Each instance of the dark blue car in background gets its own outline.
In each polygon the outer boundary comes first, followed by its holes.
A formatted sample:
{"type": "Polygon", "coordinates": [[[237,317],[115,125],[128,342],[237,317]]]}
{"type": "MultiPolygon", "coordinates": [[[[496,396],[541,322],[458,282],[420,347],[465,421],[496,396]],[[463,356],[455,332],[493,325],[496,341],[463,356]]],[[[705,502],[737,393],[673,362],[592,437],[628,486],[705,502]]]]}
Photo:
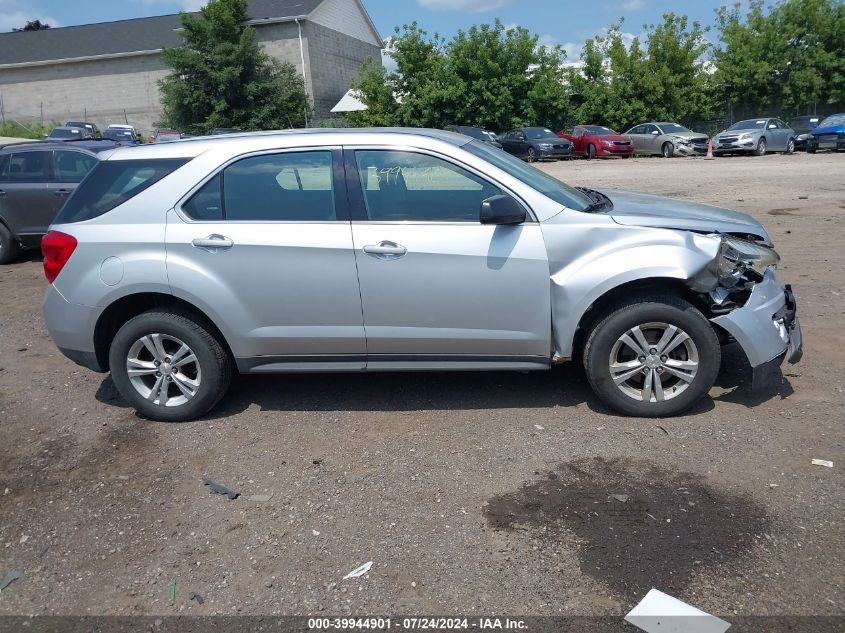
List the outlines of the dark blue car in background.
{"type": "Polygon", "coordinates": [[[807,152],[814,153],[818,150],[823,149],[830,149],[836,151],[845,150],[845,113],[840,113],[831,115],[822,120],[815,129],[811,132],[807,142],[807,152]]]}

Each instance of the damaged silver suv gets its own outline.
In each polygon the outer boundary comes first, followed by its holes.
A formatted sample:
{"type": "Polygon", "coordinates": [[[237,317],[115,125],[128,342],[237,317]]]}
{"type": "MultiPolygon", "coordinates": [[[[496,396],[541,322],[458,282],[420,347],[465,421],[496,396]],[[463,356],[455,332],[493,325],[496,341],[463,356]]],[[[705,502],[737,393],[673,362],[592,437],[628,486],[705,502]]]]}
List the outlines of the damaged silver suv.
{"type": "Polygon", "coordinates": [[[97,372],[109,371],[122,396],[145,417],[176,422],[204,415],[224,396],[234,373],[487,370],[543,370],[568,360],[582,361],[591,386],[608,407],[633,416],[666,416],[681,413],[709,391],[719,370],[721,344],[735,340],[745,351],[758,384],[786,358],[796,363],[801,357],[801,337],[793,293],[776,278],[777,257],[765,228],[747,215],[709,206],[629,192],[571,187],[487,144],[443,130],[369,129],[242,134],[115,150],[98,164],[70,198],[43,241],[45,274],[50,282],[43,308],[49,332],[65,356],[97,372]]]}

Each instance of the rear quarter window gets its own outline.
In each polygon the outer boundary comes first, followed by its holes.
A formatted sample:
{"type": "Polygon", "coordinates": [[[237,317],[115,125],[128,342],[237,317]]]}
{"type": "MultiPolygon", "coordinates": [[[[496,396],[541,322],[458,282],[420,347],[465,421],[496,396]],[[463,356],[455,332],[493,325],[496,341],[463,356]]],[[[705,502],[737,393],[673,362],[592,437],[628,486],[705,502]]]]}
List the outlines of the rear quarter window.
{"type": "Polygon", "coordinates": [[[55,220],[56,224],[72,223],[88,220],[104,214],[129,200],[187,163],[189,159],[176,158],[170,159],[104,161],[97,164],[70,197],[55,220]]]}

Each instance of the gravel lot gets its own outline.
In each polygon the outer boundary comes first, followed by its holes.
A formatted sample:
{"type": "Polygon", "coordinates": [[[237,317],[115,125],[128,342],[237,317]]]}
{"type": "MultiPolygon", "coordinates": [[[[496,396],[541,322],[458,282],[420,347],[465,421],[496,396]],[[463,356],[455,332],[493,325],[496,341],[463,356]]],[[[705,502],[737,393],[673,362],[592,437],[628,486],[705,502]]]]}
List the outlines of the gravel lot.
{"type": "Polygon", "coordinates": [[[845,615],[843,499],[845,347],[845,153],[716,159],[642,159],[546,163],[541,167],[573,185],[612,186],[713,203],[751,213],[769,227],[783,259],[782,276],[794,285],[805,335],[805,361],[784,368],[782,381],[769,392],[755,396],[742,384],[749,376],[740,354],[729,352],[717,388],[688,416],[660,421],[614,417],[595,400],[575,364],[544,373],[345,375],[240,378],[220,408],[203,421],[174,425],[141,420],[120,400],[109,378],[76,367],[53,348],[39,309],[45,283],[37,255],[0,270],[0,577],[15,568],[25,574],[0,594],[0,614],[523,614],[624,614],[653,586],[725,618],[747,615],[845,615]],[[209,492],[204,476],[241,493],[235,501],[209,492]],[[369,560],[373,569],[362,578],[342,580],[344,575],[369,560]],[[834,461],[833,469],[810,464],[815,457],[834,461]]]}

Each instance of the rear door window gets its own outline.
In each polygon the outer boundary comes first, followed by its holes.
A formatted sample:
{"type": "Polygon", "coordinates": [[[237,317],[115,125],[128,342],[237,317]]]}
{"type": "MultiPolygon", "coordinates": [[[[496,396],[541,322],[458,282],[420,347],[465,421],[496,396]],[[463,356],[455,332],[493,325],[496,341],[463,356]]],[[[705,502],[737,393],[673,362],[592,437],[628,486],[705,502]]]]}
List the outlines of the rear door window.
{"type": "Polygon", "coordinates": [[[273,222],[277,221],[300,222],[337,221],[335,200],[332,151],[320,150],[259,155],[242,159],[228,166],[219,174],[207,182],[181,209],[194,220],[223,220],[231,222],[273,222]]]}
{"type": "Polygon", "coordinates": [[[190,159],[175,158],[171,159],[136,160],[115,160],[99,162],[70,197],[55,220],[57,224],[77,222],[91,219],[106,213],[129,200],[165,177],[186,163],[190,159]]]}
{"type": "Polygon", "coordinates": [[[26,151],[11,154],[9,168],[8,179],[10,182],[33,183],[47,182],[49,177],[49,168],[52,151],[26,151]]]}
{"type": "Polygon", "coordinates": [[[53,181],[59,183],[79,183],[98,161],[95,157],[81,152],[64,150],[57,150],[53,152],[53,181]]]}

